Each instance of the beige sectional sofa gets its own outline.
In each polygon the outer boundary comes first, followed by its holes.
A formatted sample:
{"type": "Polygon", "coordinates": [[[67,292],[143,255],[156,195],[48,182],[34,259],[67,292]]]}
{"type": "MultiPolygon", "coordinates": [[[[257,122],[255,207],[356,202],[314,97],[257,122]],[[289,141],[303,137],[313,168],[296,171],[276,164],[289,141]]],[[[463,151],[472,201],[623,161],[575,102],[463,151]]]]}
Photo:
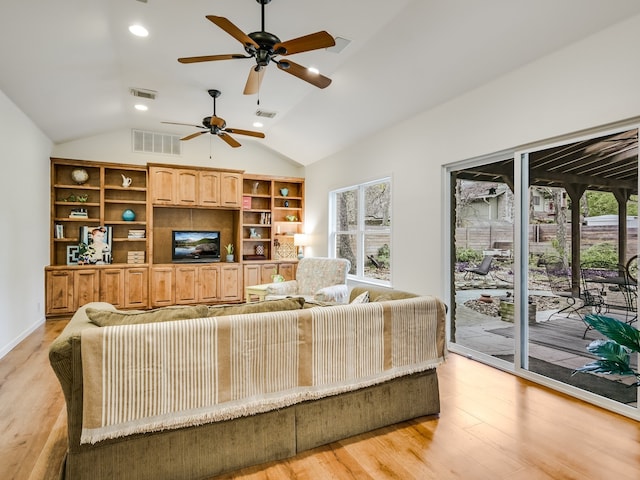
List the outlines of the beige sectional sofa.
{"type": "Polygon", "coordinates": [[[61,384],[67,405],[69,444],[63,476],[69,479],[190,479],[205,478],[257,464],[289,457],[302,451],[388,425],[441,411],[435,367],[445,359],[445,305],[437,298],[390,290],[356,288],[351,291],[351,300],[368,296],[370,302],[335,306],[308,305],[299,297],[224,307],[203,306],[169,307],[148,312],[124,313],[105,303],[91,303],[79,309],[50,349],[50,362],[61,384]]]}

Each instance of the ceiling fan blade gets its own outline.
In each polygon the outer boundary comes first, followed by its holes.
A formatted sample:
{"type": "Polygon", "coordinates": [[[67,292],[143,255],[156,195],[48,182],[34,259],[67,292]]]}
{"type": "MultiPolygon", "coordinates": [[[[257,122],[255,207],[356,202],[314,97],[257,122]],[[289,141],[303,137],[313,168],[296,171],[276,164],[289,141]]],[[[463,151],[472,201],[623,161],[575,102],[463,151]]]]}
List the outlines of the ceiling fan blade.
{"type": "Polygon", "coordinates": [[[175,125],[188,126],[198,128],[205,128],[201,125],[198,125],[182,123],[174,122],[168,122],[164,121],[160,123],[167,124],[175,125]]]}
{"type": "Polygon", "coordinates": [[[187,136],[179,139],[183,141],[184,141],[192,139],[204,134],[208,133],[208,131],[204,130],[206,131],[197,132],[187,136]]]}
{"type": "Polygon", "coordinates": [[[335,40],[327,31],[322,31],[293,39],[283,42],[275,44],[273,48],[275,52],[281,55],[290,55],[294,54],[318,49],[331,47],[335,45],[335,40]]]}
{"type": "Polygon", "coordinates": [[[251,136],[261,138],[265,138],[265,134],[262,132],[252,131],[240,129],[230,128],[226,128],[224,132],[251,136]]]}
{"type": "Polygon", "coordinates": [[[239,147],[242,145],[229,135],[223,132],[222,132],[217,135],[229,145],[234,148],[239,147]]]}
{"type": "Polygon", "coordinates": [[[331,79],[318,73],[310,72],[307,68],[293,62],[287,60],[285,61],[278,62],[278,68],[285,72],[295,76],[303,80],[308,82],[321,89],[325,88],[331,84],[331,79]]]}
{"type": "Polygon", "coordinates": [[[238,59],[251,58],[250,56],[246,56],[241,54],[222,54],[220,55],[210,55],[204,56],[186,57],[178,58],[179,62],[184,64],[193,63],[213,61],[234,59],[238,59]]]}
{"type": "Polygon", "coordinates": [[[259,45],[230,21],[226,18],[212,15],[207,15],[206,18],[215,24],[237,40],[245,46],[249,45],[253,45],[257,50],[259,47],[259,45]]]}
{"type": "Polygon", "coordinates": [[[243,93],[245,95],[249,95],[256,94],[260,90],[260,86],[266,70],[265,68],[261,67],[257,71],[256,67],[252,67],[249,74],[243,93]]]}

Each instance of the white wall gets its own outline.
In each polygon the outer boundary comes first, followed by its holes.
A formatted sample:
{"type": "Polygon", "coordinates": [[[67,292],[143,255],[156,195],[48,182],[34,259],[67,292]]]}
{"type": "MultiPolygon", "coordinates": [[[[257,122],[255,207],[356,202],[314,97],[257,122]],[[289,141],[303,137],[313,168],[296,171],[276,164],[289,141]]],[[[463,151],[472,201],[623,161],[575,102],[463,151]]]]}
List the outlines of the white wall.
{"type": "Polygon", "coordinates": [[[306,230],[313,233],[313,255],[327,254],[327,210],[329,190],[393,174],[393,227],[392,254],[394,287],[421,293],[444,294],[441,229],[445,219],[442,178],[442,165],[516,147],[520,145],[629,118],[640,115],[640,64],[636,61],[640,39],[640,15],[537,61],[438,107],[407,120],[385,131],[307,168],[306,230]]]}
{"type": "Polygon", "coordinates": [[[210,135],[204,135],[191,140],[182,142],[182,154],[179,156],[137,153],[132,151],[131,129],[123,129],[108,133],[61,144],[54,147],[52,157],[143,165],[149,163],[174,164],[218,168],[226,168],[242,170],[248,173],[284,176],[304,176],[304,167],[281,155],[267,149],[256,140],[239,135],[235,138],[243,145],[238,148],[232,148],[220,139],[210,135]]]}
{"type": "Polygon", "coordinates": [[[1,232],[0,237],[0,359],[31,332],[44,322],[44,268],[49,262],[48,240],[49,236],[49,155],[52,143],[0,90],[0,144],[2,148],[2,183],[0,189],[1,232]]]}

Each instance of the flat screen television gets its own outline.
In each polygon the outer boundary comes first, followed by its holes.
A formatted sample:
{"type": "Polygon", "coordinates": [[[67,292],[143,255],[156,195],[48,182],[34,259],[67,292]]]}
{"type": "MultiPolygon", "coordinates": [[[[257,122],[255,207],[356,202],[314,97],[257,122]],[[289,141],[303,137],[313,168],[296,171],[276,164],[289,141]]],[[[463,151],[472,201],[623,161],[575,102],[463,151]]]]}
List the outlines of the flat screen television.
{"type": "Polygon", "coordinates": [[[188,230],[181,230],[179,231],[172,231],[172,262],[195,263],[220,262],[220,231],[188,230]]]}

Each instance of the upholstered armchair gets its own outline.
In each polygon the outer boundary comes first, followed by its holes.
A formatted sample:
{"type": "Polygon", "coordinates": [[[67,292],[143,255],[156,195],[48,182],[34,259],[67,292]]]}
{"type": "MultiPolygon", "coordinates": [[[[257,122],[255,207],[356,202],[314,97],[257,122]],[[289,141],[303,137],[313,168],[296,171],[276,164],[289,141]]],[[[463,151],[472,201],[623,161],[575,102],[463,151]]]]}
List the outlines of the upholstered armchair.
{"type": "Polygon", "coordinates": [[[318,257],[301,258],[298,264],[295,280],[273,283],[268,285],[265,299],[275,299],[290,296],[301,296],[308,300],[339,303],[348,303],[348,288],[346,284],[347,273],[350,269],[350,262],[345,259],[341,259],[318,257]]]}

